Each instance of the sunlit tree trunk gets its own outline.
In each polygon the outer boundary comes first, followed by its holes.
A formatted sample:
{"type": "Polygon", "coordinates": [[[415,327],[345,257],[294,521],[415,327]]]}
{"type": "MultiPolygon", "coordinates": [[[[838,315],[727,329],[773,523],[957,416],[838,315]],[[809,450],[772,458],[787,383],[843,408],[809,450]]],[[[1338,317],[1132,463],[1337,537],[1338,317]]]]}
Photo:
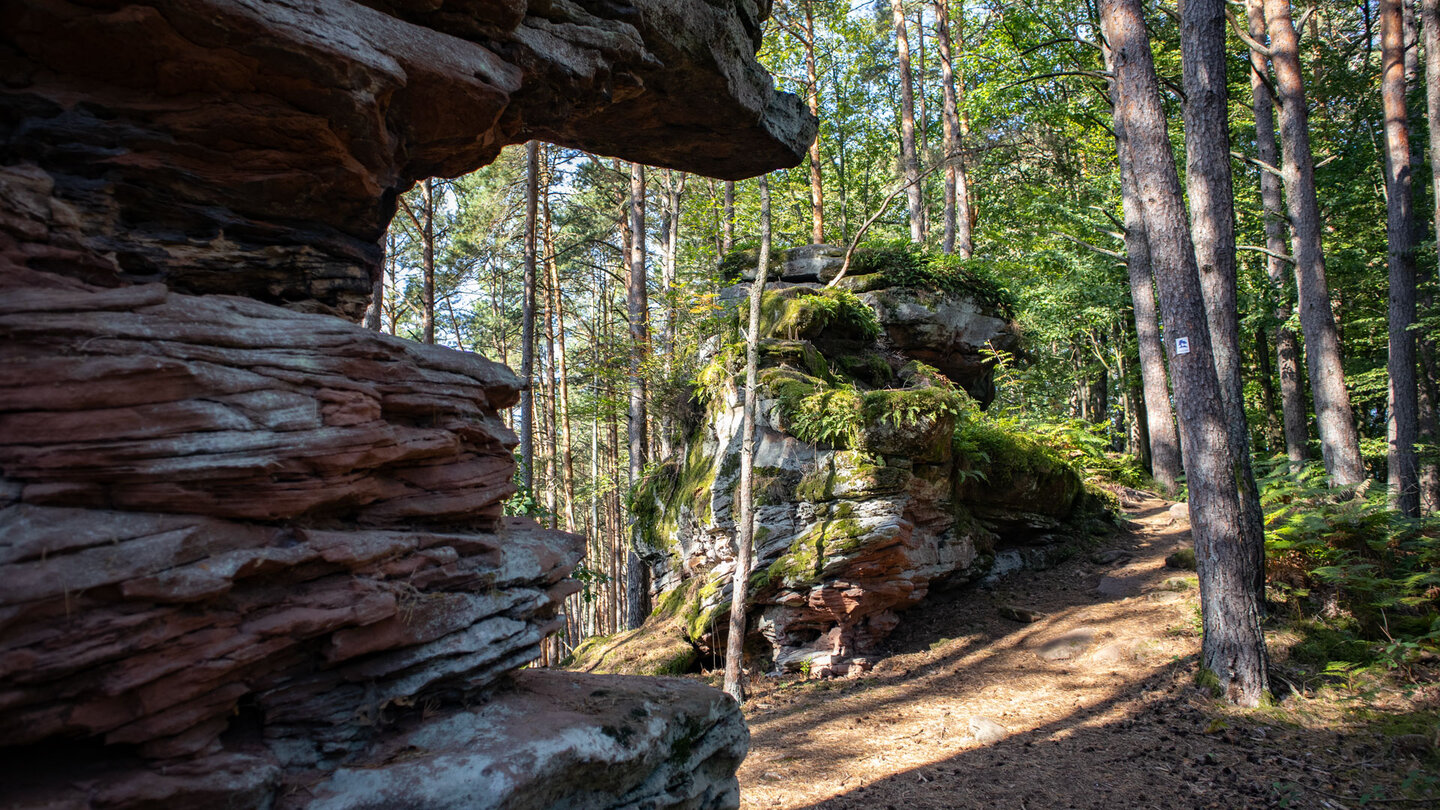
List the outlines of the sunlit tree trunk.
{"type": "MultiPolygon", "coordinates": [[[[933,6],[936,19],[936,39],[940,62],[943,100],[942,121],[946,166],[944,193],[944,232],[941,249],[947,253],[957,253],[963,258],[969,259],[974,251],[969,205],[968,180],[961,156],[960,127],[958,112],[960,90],[957,86],[952,57],[952,42],[949,27],[948,1],[934,0],[933,6]]],[[[960,13],[963,18],[963,1],[960,5],[960,13]]]]}
{"type": "MultiPolygon", "coordinates": [[[[632,487],[641,479],[648,460],[647,403],[644,370],[649,341],[646,265],[645,167],[638,163],[632,164],[630,207],[631,252],[627,294],[630,342],[628,431],[629,445],[629,482],[632,487]]],[[[640,527],[635,515],[629,516],[629,548],[626,579],[627,627],[633,629],[641,626],[648,613],[648,569],[639,553],[640,527]]]]}
{"type": "Polygon", "coordinates": [[[435,212],[434,183],[432,178],[427,178],[423,183],[423,198],[424,204],[422,238],[422,268],[423,274],[422,297],[422,342],[433,345],[435,341],[435,242],[434,219],[435,212]]]}
{"type": "Polygon", "coordinates": [[[362,325],[367,329],[378,332],[382,329],[382,318],[385,305],[385,270],[388,257],[386,249],[388,240],[388,236],[380,241],[381,257],[380,263],[376,269],[375,277],[372,284],[372,295],[362,320],[362,325]]]}
{"type": "Polygon", "coordinates": [[[738,491],[736,499],[736,560],[732,581],[732,595],[723,684],[724,691],[738,701],[744,700],[744,684],[742,676],[744,638],[746,630],[746,604],[751,563],[754,527],[754,492],[753,477],[758,376],[758,361],[761,303],[767,278],[771,236],[770,197],[767,177],[762,175],[759,179],[761,241],[755,281],[751,285],[748,327],[746,331],[746,380],[743,409],[738,491]]]}
{"type": "Polygon", "coordinates": [[[559,486],[564,513],[564,529],[576,532],[575,487],[566,344],[564,299],[561,288],[557,255],[550,204],[550,191],[551,177],[547,168],[543,203],[544,209],[544,225],[545,263],[549,280],[550,306],[554,321],[554,348],[556,379],[555,396],[557,405],[558,449],[560,473],[559,486]]]}
{"type": "Polygon", "coordinates": [[[1259,593],[1264,594],[1264,518],[1251,464],[1249,434],[1243,397],[1234,228],[1234,200],[1229,147],[1225,0],[1188,0],[1181,4],[1182,73],[1185,96],[1183,107],[1187,159],[1186,180],[1191,219],[1191,230],[1217,376],[1228,425],[1239,492],[1244,544],[1252,558],[1259,593]]]}
{"type": "Polygon", "coordinates": [[[920,244],[924,242],[923,208],[923,191],[919,183],[920,173],[916,149],[914,83],[911,69],[906,17],[901,0],[891,0],[892,14],[896,40],[900,83],[901,149],[901,159],[909,210],[910,237],[913,243],[920,244]]]}
{"type": "MultiPolygon", "coordinates": [[[[1260,185],[1266,240],[1266,268],[1277,302],[1274,316],[1279,324],[1275,333],[1276,368],[1279,376],[1284,445],[1288,460],[1297,467],[1308,458],[1308,422],[1300,366],[1300,350],[1297,336],[1286,324],[1291,317],[1293,304],[1292,279],[1286,260],[1286,217],[1280,177],[1271,171],[1261,170],[1260,185]]],[[[1257,157],[1263,163],[1278,170],[1281,160],[1275,137],[1274,104],[1266,78],[1269,74],[1268,57],[1252,49],[1250,53],[1252,100],[1252,109],[1255,119],[1257,157]]],[[[1249,34],[1257,42],[1264,43],[1267,39],[1263,0],[1247,0],[1247,19],[1249,34]]]]}
{"type": "Polygon", "coordinates": [[[1410,329],[1416,318],[1416,290],[1411,159],[1405,94],[1406,84],[1405,30],[1400,0],[1380,0],[1379,9],[1382,46],[1381,90],[1384,114],[1389,290],[1388,343],[1389,403],[1387,463],[1391,506],[1407,516],[1419,517],[1419,471],[1415,447],[1418,431],[1415,337],[1410,329]]]}
{"type": "MultiPolygon", "coordinates": [[[[811,194],[812,238],[813,243],[823,243],[825,238],[824,197],[821,164],[820,137],[816,136],[809,147],[809,161],[811,194]]],[[[811,113],[819,119],[818,88],[814,18],[812,0],[805,0],[801,3],[804,15],[805,35],[803,42],[805,55],[807,78],[807,103],[811,113]]]]}
{"type": "MultiPolygon", "coordinates": [[[[1182,472],[1181,446],[1173,415],[1153,283],[1150,251],[1135,174],[1130,170],[1127,132],[1120,116],[1116,115],[1114,128],[1120,169],[1124,231],[1128,274],[1136,333],[1152,476],[1166,494],[1176,493],[1182,472]]],[[[1109,68],[1113,72],[1113,51],[1107,48],[1103,51],[1109,68]]],[[[1119,100],[1113,80],[1111,86],[1112,104],[1118,110],[1119,100]]]]}
{"type": "Polygon", "coordinates": [[[1292,247],[1307,367],[1324,463],[1332,484],[1339,486],[1358,484],[1365,477],[1349,395],[1345,387],[1339,339],[1331,307],[1326,276],[1306,103],[1298,51],[1298,39],[1293,25],[1289,0],[1263,0],[1279,105],[1280,135],[1283,159],[1282,174],[1292,234],[1292,247]]]}
{"type": "Polygon", "coordinates": [[[1189,501],[1201,589],[1203,635],[1202,662],[1217,678],[1228,701],[1247,706],[1258,705],[1267,687],[1266,659],[1254,559],[1244,541],[1233,448],[1209,337],[1203,294],[1161,100],[1140,0],[1101,0],[1101,22],[1113,55],[1117,125],[1126,131],[1127,168],[1135,175],[1164,320],[1184,444],[1189,501]]]}

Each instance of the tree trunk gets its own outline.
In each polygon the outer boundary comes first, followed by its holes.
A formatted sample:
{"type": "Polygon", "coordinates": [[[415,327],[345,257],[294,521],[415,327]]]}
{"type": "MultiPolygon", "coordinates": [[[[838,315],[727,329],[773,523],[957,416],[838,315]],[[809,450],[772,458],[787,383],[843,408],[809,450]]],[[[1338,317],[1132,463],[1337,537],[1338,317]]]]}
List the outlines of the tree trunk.
{"type": "Polygon", "coordinates": [[[1389,290],[1388,336],[1389,340],[1389,403],[1387,464],[1391,507],[1409,517],[1419,517],[1419,473],[1415,445],[1418,435],[1415,333],[1409,329],[1416,319],[1416,286],[1411,158],[1405,92],[1405,35],[1401,0],[1380,0],[1379,9],[1382,46],[1381,90],[1384,114],[1389,290]]]}
{"type": "Polygon", "coordinates": [[[1333,486],[1357,485],[1365,476],[1348,392],[1345,387],[1339,340],[1329,298],[1314,177],[1314,167],[1309,135],[1309,124],[1298,53],[1298,40],[1292,20],[1289,0],[1263,0],[1279,103],[1284,188],[1292,233],[1292,249],[1306,358],[1324,463],[1333,486]]]}
{"type": "MultiPolygon", "coordinates": [[[[1293,311],[1293,294],[1285,256],[1286,218],[1280,178],[1272,172],[1261,170],[1260,187],[1266,235],[1267,271],[1277,302],[1274,315],[1278,323],[1275,334],[1276,362],[1280,383],[1280,399],[1285,450],[1293,468],[1298,469],[1308,457],[1308,421],[1299,364],[1300,356],[1297,335],[1286,325],[1293,311]]],[[[1252,100],[1252,109],[1255,119],[1257,157],[1261,162],[1278,169],[1281,162],[1275,136],[1274,103],[1266,77],[1269,73],[1267,56],[1252,49],[1250,53],[1252,100]]],[[[1251,37],[1262,44],[1267,40],[1263,0],[1247,0],[1247,22],[1251,37]]]]}
{"type": "MultiPolygon", "coordinates": [[[[1434,201],[1433,218],[1437,234],[1440,234],[1440,139],[1434,132],[1435,122],[1440,121],[1440,0],[1421,0],[1421,17],[1425,51],[1426,102],[1427,118],[1432,129],[1429,143],[1434,201]]],[[[1434,452],[1440,442],[1440,429],[1436,425],[1436,411],[1440,406],[1434,386],[1436,380],[1434,368],[1434,337],[1426,335],[1419,338],[1419,353],[1427,371],[1422,376],[1421,385],[1425,387],[1428,417],[1422,421],[1422,429],[1430,434],[1425,441],[1434,452]]],[[[1422,465],[1422,500],[1430,504],[1426,507],[1432,515],[1440,507],[1440,471],[1433,456],[1422,465]]],[[[1434,300],[1428,300],[1426,309],[1432,311],[1434,300]]]]}
{"type": "MultiPolygon", "coordinates": [[[[964,164],[961,158],[960,127],[958,116],[959,94],[954,73],[947,0],[932,0],[937,25],[936,38],[941,70],[941,80],[943,97],[942,118],[944,145],[944,158],[946,162],[944,196],[944,232],[941,249],[946,253],[958,253],[965,260],[973,255],[973,241],[970,220],[968,185],[964,164]]],[[[963,1],[959,11],[963,16],[963,1]]]]}
{"type": "MultiPolygon", "coordinates": [[[[812,242],[817,243],[825,242],[825,228],[821,163],[820,139],[818,135],[809,145],[809,156],[812,220],[812,242]]],[[[815,48],[815,39],[812,0],[802,2],[806,35],[803,43],[805,54],[808,92],[807,101],[811,113],[819,120],[818,89],[818,79],[815,48]]]]}
{"type": "Polygon", "coordinates": [[[1421,370],[1419,381],[1420,438],[1429,449],[1431,454],[1428,459],[1422,461],[1420,468],[1420,496],[1422,513],[1433,516],[1440,512],[1440,472],[1434,454],[1440,451],[1440,420],[1437,416],[1437,410],[1440,406],[1440,392],[1436,385],[1434,346],[1427,341],[1417,341],[1421,370]]]}
{"type": "Polygon", "coordinates": [[[922,244],[924,240],[923,213],[923,191],[920,185],[920,173],[916,150],[913,80],[911,69],[907,29],[908,25],[901,0],[891,0],[892,14],[896,40],[900,83],[901,147],[901,159],[909,209],[910,236],[912,243],[922,244]]]}
{"type": "Polygon", "coordinates": [[[422,264],[423,276],[422,299],[422,343],[433,345],[435,341],[435,270],[434,207],[433,178],[427,178],[423,183],[424,208],[422,238],[422,264]]]}
{"type": "MultiPolygon", "coordinates": [[[[1114,124],[1121,179],[1122,202],[1128,274],[1133,306],[1152,474],[1166,495],[1175,493],[1183,470],[1180,440],[1176,430],[1167,379],[1164,348],[1161,337],[1153,284],[1150,251],[1135,174],[1129,167],[1128,137],[1118,113],[1114,124]]],[[[1120,102],[1113,81],[1111,85],[1112,103],[1118,112],[1120,102]]],[[[1104,52],[1109,69],[1113,71],[1113,52],[1107,48],[1104,52]]]]}
{"type": "Polygon", "coordinates": [[[732,581],[732,595],[723,684],[724,691],[739,702],[744,700],[744,682],[742,676],[744,638],[746,631],[746,603],[748,595],[748,580],[752,563],[752,551],[754,527],[754,486],[753,477],[758,375],[758,353],[762,296],[767,279],[770,248],[770,197],[767,176],[761,175],[759,179],[761,240],[756,277],[750,292],[749,320],[746,332],[746,383],[744,396],[738,491],[736,499],[736,560],[732,581]]]}
{"type": "Polygon", "coordinates": [[[1215,675],[1226,698],[1234,704],[1257,706],[1267,688],[1266,659],[1254,560],[1244,540],[1233,448],[1209,338],[1203,295],[1141,7],[1140,0],[1101,0],[1101,21],[1113,54],[1117,125],[1125,130],[1126,164],[1135,176],[1166,328],[1167,346],[1172,347],[1171,365],[1184,442],[1189,502],[1201,589],[1203,630],[1202,664],[1215,675]]]}
{"type": "Polygon", "coordinates": [[[735,222],[734,209],[734,200],[735,182],[726,180],[724,184],[724,198],[722,244],[722,257],[729,254],[734,248],[734,226],[735,222]]]}
{"type": "Polygon", "coordinates": [[[564,299],[562,294],[550,206],[550,174],[547,168],[543,203],[544,209],[544,235],[545,257],[550,295],[549,305],[554,317],[554,347],[556,379],[555,395],[557,406],[558,449],[560,472],[559,486],[564,512],[564,528],[568,531],[577,531],[573,453],[569,404],[568,372],[565,333],[564,299]]]}
{"type": "Polygon", "coordinates": [[[1243,540],[1252,557],[1258,592],[1264,594],[1264,517],[1251,464],[1250,441],[1243,396],[1242,359],[1239,336],[1233,190],[1231,174],[1226,75],[1226,33],[1225,0],[1186,0],[1182,5],[1182,69],[1185,98],[1183,106],[1187,160],[1186,181],[1191,217],[1191,231],[1205,304],[1206,318],[1230,439],[1240,498],[1243,540]]]}
{"type": "Polygon", "coordinates": [[[539,162],[537,141],[530,141],[527,145],[526,208],[521,349],[521,375],[522,382],[520,427],[521,485],[525,495],[534,496],[534,393],[534,361],[537,267],[539,162]]]}
{"type": "MultiPolygon", "coordinates": [[[[632,487],[638,483],[648,461],[647,420],[647,400],[644,376],[644,366],[649,342],[646,267],[645,170],[640,163],[632,164],[631,181],[631,251],[627,295],[630,341],[628,432],[629,446],[629,482],[632,487]]],[[[640,526],[633,513],[629,518],[629,548],[626,579],[627,627],[633,630],[641,625],[648,614],[648,569],[639,553],[640,526]]]]}
{"type": "MultiPolygon", "coordinates": [[[[675,303],[678,245],[681,215],[681,206],[687,175],[666,170],[665,203],[663,214],[663,230],[665,241],[662,269],[662,306],[664,314],[659,344],[663,365],[663,374],[668,386],[673,375],[678,311],[675,303]]],[[[663,460],[673,457],[674,421],[671,409],[667,407],[660,412],[658,434],[658,457],[663,460]]]]}
{"type": "Polygon", "coordinates": [[[1270,358],[1269,338],[1265,327],[1257,327],[1254,334],[1255,352],[1261,399],[1261,407],[1265,416],[1264,431],[1266,452],[1273,453],[1284,444],[1283,423],[1274,384],[1274,371],[1270,358]]]}

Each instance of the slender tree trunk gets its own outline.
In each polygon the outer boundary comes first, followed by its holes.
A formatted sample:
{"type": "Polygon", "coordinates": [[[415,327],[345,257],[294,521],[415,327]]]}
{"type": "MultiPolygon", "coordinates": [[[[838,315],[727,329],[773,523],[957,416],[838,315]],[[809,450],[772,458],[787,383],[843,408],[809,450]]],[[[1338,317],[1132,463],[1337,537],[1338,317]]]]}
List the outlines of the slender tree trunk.
{"type": "Polygon", "coordinates": [[[1440,514],[1440,472],[1433,454],[1440,451],[1440,421],[1437,417],[1437,410],[1440,406],[1440,390],[1437,391],[1435,369],[1436,364],[1433,347],[1428,341],[1416,341],[1422,372],[1419,379],[1419,395],[1420,433],[1421,441],[1429,448],[1432,455],[1420,464],[1420,496],[1422,513],[1428,515],[1440,514]]]}
{"type": "Polygon", "coordinates": [[[1263,326],[1255,329],[1254,338],[1258,370],[1257,377],[1260,385],[1261,405],[1265,418],[1264,433],[1267,452],[1273,453],[1284,444],[1283,422],[1274,383],[1274,371],[1270,358],[1269,340],[1267,331],[1263,326]]]}
{"type": "Polygon", "coordinates": [[[548,169],[544,197],[544,234],[545,258],[550,296],[549,306],[554,318],[554,349],[557,377],[555,391],[559,440],[560,491],[564,512],[564,528],[569,531],[577,531],[575,504],[575,485],[570,411],[569,406],[570,401],[565,333],[564,298],[562,294],[550,206],[550,176],[548,169]]]}
{"type": "Polygon", "coordinates": [[[735,223],[734,200],[735,185],[734,181],[725,181],[724,188],[723,222],[722,241],[722,257],[729,254],[734,248],[734,227],[735,223]]]}
{"type": "Polygon", "coordinates": [[[1184,441],[1189,499],[1202,599],[1202,665],[1213,672],[1230,703],[1257,706],[1267,688],[1266,659],[1254,559],[1244,541],[1235,458],[1209,336],[1198,269],[1187,223],[1140,0],[1101,0],[1101,23],[1113,53],[1117,124],[1126,131],[1127,166],[1135,175],[1166,327],[1166,345],[1173,348],[1171,363],[1184,441]]]}
{"type": "MultiPolygon", "coordinates": [[[[1152,277],[1150,250],[1135,173],[1129,167],[1128,137],[1121,116],[1115,115],[1115,132],[1121,179],[1122,202],[1128,272],[1136,331],[1152,475],[1166,495],[1175,493],[1183,470],[1180,441],[1174,420],[1152,277]]],[[[1120,103],[1113,80],[1111,84],[1112,104],[1118,112],[1120,103]]],[[[1109,68],[1113,71],[1113,51],[1107,48],[1104,52],[1109,68]]]]}
{"type": "Polygon", "coordinates": [[[524,386],[521,393],[520,440],[521,470],[521,483],[526,495],[534,496],[534,393],[534,335],[537,298],[536,293],[537,273],[539,160],[538,141],[530,141],[527,145],[526,208],[521,349],[521,376],[524,386]]]}
{"type": "Polygon", "coordinates": [[[434,345],[435,341],[435,266],[434,207],[433,179],[427,178],[423,183],[423,193],[424,205],[422,239],[422,264],[423,276],[422,299],[422,343],[434,345]]]}
{"type": "Polygon", "coordinates": [[[1292,229],[1292,249],[1306,358],[1324,463],[1333,486],[1357,485],[1365,476],[1348,392],[1345,387],[1339,338],[1331,308],[1326,278],[1307,109],[1298,54],[1298,41],[1291,16],[1289,0],[1263,0],[1278,96],[1285,196],[1292,229]]]}
{"type": "Polygon", "coordinates": [[[1233,200],[1228,123],[1228,95],[1226,81],[1226,33],[1225,0],[1186,0],[1182,5],[1182,68],[1185,99],[1183,106],[1187,160],[1186,180],[1191,218],[1191,230],[1205,303],[1206,318],[1222,399],[1226,411],[1240,500],[1244,543],[1251,556],[1259,594],[1264,594],[1264,517],[1251,464],[1250,439],[1243,399],[1242,362],[1239,334],[1233,200]]]}
{"type": "MultiPolygon", "coordinates": [[[[811,195],[812,231],[811,239],[815,243],[824,243],[825,237],[824,199],[821,164],[820,139],[818,135],[809,145],[809,160],[811,195]]],[[[802,5],[804,17],[805,37],[803,44],[805,52],[807,83],[807,103],[812,115],[819,119],[818,84],[813,7],[813,0],[803,0],[802,5]]]]}
{"type": "Polygon", "coordinates": [[[891,0],[892,14],[895,31],[900,79],[901,117],[901,158],[908,202],[911,243],[922,244],[924,240],[923,209],[923,191],[920,185],[920,173],[916,150],[914,85],[911,68],[907,29],[908,25],[901,0],[891,0]]]}
{"type": "Polygon", "coordinates": [[[1412,170],[1405,92],[1405,30],[1400,0],[1380,0],[1379,9],[1382,44],[1381,89],[1384,113],[1389,289],[1389,403],[1387,463],[1391,506],[1403,514],[1418,518],[1420,510],[1418,461],[1415,446],[1418,435],[1418,416],[1415,335],[1410,329],[1416,318],[1416,279],[1414,249],[1415,231],[1411,182],[1412,170]]]}
{"type": "MultiPolygon", "coordinates": [[[[1429,143],[1433,200],[1433,219],[1436,233],[1440,235],[1440,136],[1437,136],[1435,122],[1440,122],[1440,0],[1421,0],[1421,17],[1425,51],[1426,102],[1427,118],[1431,128],[1429,143]]],[[[1440,443],[1440,429],[1437,425],[1437,411],[1440,407],[1437,397],[1434,358],[1435,352],[1433,335],[1419,336],[1419,352],[1426,369],[1420,382],[1425,391],[1422,412],[1422,429],[1427,435],[1424,440],[1434,450],[1440,443]]],[[[1433,457],[1422,464],[1422,498],[1429,513],[1433,514],[1440,509],[1440,469],[1433,457]]],[[[1427,300],[1426,309],[1433,312],[1434,300],[1427,300]]]]}
{"type": "Polygon", "coordinates": [[[754,527],[754,490],[753,477],[757,396],[758,354],[761,302],[767,278],[771,239],[770,198],[767,176],[762,175],[759,179],[761,241],[756,276],[750,291],[749,321],[746,333],[746,384],[744,396],[739,476],[736,510],[736,562],[732,580],[732,596],[726,652],[723,690],[738,702],[744,701],[744,682],[742,676],[744,639],[746,631],[746,604],[748,596],[748,580],[751,568],[754,527]]]}
{"type": "MultiPolygon", "coordinates": [[[[628,424],[629,452],[629,482],[632,487],[638,483],[648,462],[647,405],[644,370],[649,341],[646,266],[645,167],[637,163],[632,165],[631,180],[631,250],[627,297],[630,339],[631,343],[628,424]]],[[[640,527],[633,513],[629,518],[629,549],[626,580],[627,628],[636,629],[643,623],[648,613],[648,569],[639,553],[640,527]]]]}
{"type": "Polygon", "coordinates": [[[547,522],[552,529],[557,527],[559,501],[557,467],[558,443],[556,434],[557,406],[555,391],[555,341],[553,300],[555,292],[550,288],[548,272],[545,277],[542,295],[542,317],[544,340],[544,348],[538,401],[540,405],[540,429],[539,434],[544,452],[544,490],[547,522]]]}
{"type": "MultiPolygon", "coordinates": [[[[687,175],[666,170],[665,205],[663,216],[663,229],[665,244],[662,271],[662,306],[664,314],[659,344],[663,365],[663,374],[668,386],[672,379],[676,349],[678,311],[675,302],[678,247],[681,215],[681,206],[687,175]]],[[[663,460],[674,456],[674,420],[669,407],[660,413],[658,435],[658,456],[663,460]]]]}
{"type": "MultiPolygon", "coordinates": [[[[944,232],[941,249],[946,253],[957,253],[967,260],[973,254],[973,241],[971,233],[967,178],[961,157],[960,128],[958,117],[958,93],[954,72],[947,0],[932,0],[937,26],[936,39],[940,62],[943,99],[942,120],[946,167],[944,183],[944,232]]],[[[960,7],[963,16],[963,1],[960,7]]]]}
{"type": "MultiPolygon", "coordinates": [[[[1260,173],[1260,187],[1266,235],[1267,273],[1278,302],[1274,314],[1278,324],[1275,335],[1277,368],[1279,376],[1285,450],[1293,468],[1299,469],[1308,456],[1308,422],[1300,366],[1300,353],[1297,335],[1286,325],[1293,311],[1293,292],[1285,256],[1286,218],[1280,177],[1263,169],[1260,173]]],[[[1278,145],[1275,138],[1274,103],[1266,78],[1269,73],[1267,56],[1253,49],[1250,54],[1252,99],[1252,108],[1255,119],[1257,157],[1261,162],[1278,169],[1281,163],[1278,145]]],[[[1247,0],[1247,18],[1249,33],[1254,40],[1264,43],[1267,39],[1263,0],[1247,0]]]]}

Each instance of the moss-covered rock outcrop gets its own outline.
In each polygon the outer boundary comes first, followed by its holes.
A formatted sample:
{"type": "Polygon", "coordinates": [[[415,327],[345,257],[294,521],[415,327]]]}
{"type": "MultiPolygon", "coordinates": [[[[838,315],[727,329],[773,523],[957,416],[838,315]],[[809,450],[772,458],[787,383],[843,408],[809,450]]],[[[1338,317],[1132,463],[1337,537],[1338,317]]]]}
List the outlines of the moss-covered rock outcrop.
{"type": "MultiPolygon", "coordinates": [[[[892,339],[887,315],[911,299],[956,311],[989,307],[961,289],[935,291],[880,282],[884,268],[866,267],[874,289],[859,293],[782,280],[763,297],[756,449],[756,550],[749,576],[752,637],[746,648],[754,660],[781,668],[836,665],[870,652],[899,622],[899,612],[923,599],[936,583],[960,584],[986,575],[998,546],[1062,541],[1065,527],[1084,497],[1077,472],[1042,444],[1005,429],[985,416],[967,387],[984,386],[980,377],[953,378],[943,370],[914,357],[892,339]]],[[[680,662],[718,655],[723,644],[732,588],[743,388],[743,348],[737,326],[749,303],[739,293],[730,295],[737,316],[728,331],[716,338],[695,381],[705,415],[677,460],[661,466],[632,492],[632,506],[640,515],[658,608],[642,630],[594,642],[577,652],[577,667],[647,673],[673,672],[680,662]]],[[[1015,345],[1014,327],[998,318],[987,341],[1015,345]]]]}

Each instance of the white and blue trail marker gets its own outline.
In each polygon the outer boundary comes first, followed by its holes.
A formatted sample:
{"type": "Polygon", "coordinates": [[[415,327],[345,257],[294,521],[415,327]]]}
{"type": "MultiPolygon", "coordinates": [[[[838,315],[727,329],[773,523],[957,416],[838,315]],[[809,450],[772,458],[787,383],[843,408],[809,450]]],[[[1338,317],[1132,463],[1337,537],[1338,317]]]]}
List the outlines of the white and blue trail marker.
{"type": "Polygon", "coordinates": [[[1176,355],[1182,355],[1190,353],[1190,346],[1188,337],[1181,337],[1176,339],[1175,346],[1175,351],[1176,355]]]}

